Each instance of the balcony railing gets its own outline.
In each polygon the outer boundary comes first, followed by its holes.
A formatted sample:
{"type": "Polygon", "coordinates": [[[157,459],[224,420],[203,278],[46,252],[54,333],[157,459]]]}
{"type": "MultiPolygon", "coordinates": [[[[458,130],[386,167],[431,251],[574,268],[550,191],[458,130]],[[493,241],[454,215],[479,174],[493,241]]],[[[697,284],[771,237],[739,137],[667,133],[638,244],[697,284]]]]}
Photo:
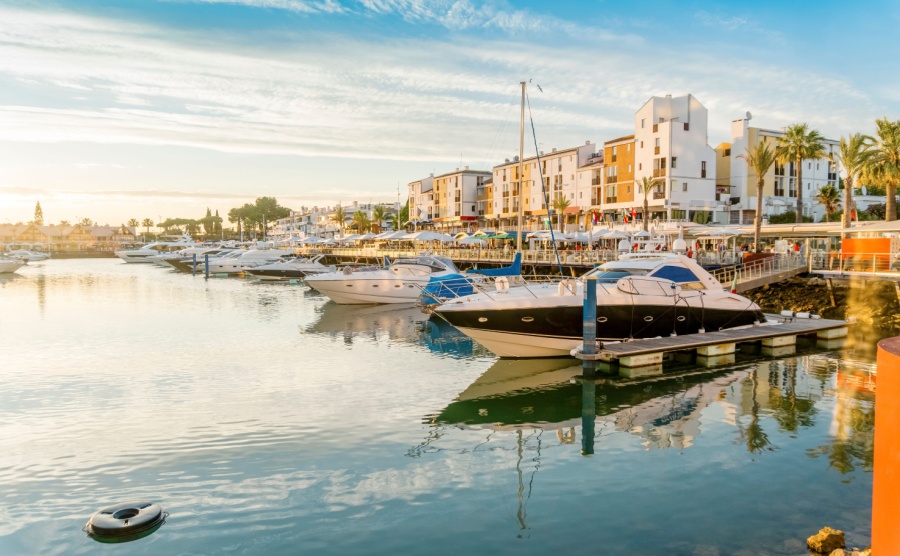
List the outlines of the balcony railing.
{"type": "Polygon", "coordinates": [[[655,155],[659,155],[660,153],[660,148],[659,146],[655,146],[654,149],[654,153],[655,155]]]}
{"type": "Polygon", "coordinates": [[[613,175],[615,176],[607,176],[607,183],[617,183],[617,176],[613,175]]]}
{"type": "Polygon", "coordinates": [[[605,203],[613,203],[617,202],[617,198],[615,197],[606,197],[605,199],[605,203]]]}
{"type": "Polygon", "coordinates": [[[665,192],[653,192],[653,199],[655,200],[664,199],[667,197],[666,196],[665,192]]]}
{"type": "Polygon", "coordinates": [[[602,183],[602,178],[596,177],[594,178],[592,178],[591,184],[594,185],[601,185],[602,183]]]}
{"type": "Polygon", "coordinates": [[[665,177],[666,175],[666,169],[664,168],[660,168],[658,169],[654,169],[653,172],[653,176],[654,178],[665,177]]]}

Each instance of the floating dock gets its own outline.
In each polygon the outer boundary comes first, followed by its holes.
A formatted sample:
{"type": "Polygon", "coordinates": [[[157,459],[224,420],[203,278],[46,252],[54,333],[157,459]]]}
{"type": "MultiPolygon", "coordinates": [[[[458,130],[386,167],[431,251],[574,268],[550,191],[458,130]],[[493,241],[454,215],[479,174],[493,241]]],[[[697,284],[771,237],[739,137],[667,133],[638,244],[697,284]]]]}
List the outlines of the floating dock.
{"type": "Polygon", "coordinates": [[[615,343],[599,343],[596,354],[584,354],[577,350],[571,355],[584,361],[598,362],[600,370],[612,370],[612,366],[617,365],[621,375],[629,377],[648,376],[662,373],[662,364],[666,353],[692,357],[695,352],[697,365],[712,367],[734,363],[738,344],[759,344],[759,350],[763,355],[777,357],[790,355],[796,352],[797,336],[815,336],[817,346],[823,349],[836,349],[842,346],[852,323],[847,321],[812,318],[801,318],[778,315],[765,315],[768,322],[749,327],[685,335],[633,340],[615,343]]]}

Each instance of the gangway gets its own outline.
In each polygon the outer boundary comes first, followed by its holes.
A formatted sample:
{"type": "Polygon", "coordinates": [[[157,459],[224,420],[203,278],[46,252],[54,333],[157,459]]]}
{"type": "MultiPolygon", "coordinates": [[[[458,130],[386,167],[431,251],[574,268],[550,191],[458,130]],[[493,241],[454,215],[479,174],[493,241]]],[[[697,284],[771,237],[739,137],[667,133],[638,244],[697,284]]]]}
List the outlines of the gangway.
{"type": "Polygon", "coordinates": [[[767,285],[783,281],[794,276],[808,272],[807,260],[803,256],[787,254],[783,255],[779,254],[774,256],[737,266],[718,269],[710,273],[727,287],[733,287],[737,294],[767,285]]]}

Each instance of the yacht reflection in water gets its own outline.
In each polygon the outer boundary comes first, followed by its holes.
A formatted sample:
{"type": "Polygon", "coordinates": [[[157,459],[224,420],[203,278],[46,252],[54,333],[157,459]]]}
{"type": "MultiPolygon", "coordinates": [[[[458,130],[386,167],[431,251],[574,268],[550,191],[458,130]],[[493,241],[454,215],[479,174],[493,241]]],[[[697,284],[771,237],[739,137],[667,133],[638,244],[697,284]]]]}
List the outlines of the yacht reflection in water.
{"type": "Polygon", "coordinates": [[[376,339],[385,335],[392,341],[425,346],[432,351],[453,357],[467,357],[475,355],[489,355],[489,352],[447,323],[438,319],[431,320],[417,306],[409,304],[353,305],[340,305],[329,301],[316,310],[321,314],[316,321],[305,329],[306,333],[320,334],[343,337],[345,343],[352,344],[355,338],[376,339]]]}

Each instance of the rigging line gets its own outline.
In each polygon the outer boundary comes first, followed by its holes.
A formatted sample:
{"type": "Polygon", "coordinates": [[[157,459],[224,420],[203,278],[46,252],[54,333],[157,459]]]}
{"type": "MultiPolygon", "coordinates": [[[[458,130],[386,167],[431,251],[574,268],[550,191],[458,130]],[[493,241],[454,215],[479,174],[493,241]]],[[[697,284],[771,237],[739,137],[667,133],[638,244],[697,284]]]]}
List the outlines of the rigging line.
{"type": "Polygon", "coordinates": [[[549,228],[551,241],[556,259],[560,276],[564,275],[557,244],[556,243],[553,228],[552,218],[550,218],[550,205],[548,196],[544,184],[544,180],[540,156],[536,139],[536,134],[530,104],[530,98],[526,93],[526,103],[528,107],[529,117],[531,125],[536,155],[536,162],[541,183],[541,190],[545,205],[547,207],[549,228]]]}
{"type": "Polygon", "coordinates": [[[503,116],[498,125],[497,130],[486,152],[489,155],[487,159],[480,161],[486,168],[493,168],[497,160],[503,156],[499,154],[501,149],[500,144],[501,138],[505,136],[512,123],[515,119],[515,113],[514,108],[519,105],[519,91],[517,87],[516,93],[506,106],[506,111],[503,116]]]}

